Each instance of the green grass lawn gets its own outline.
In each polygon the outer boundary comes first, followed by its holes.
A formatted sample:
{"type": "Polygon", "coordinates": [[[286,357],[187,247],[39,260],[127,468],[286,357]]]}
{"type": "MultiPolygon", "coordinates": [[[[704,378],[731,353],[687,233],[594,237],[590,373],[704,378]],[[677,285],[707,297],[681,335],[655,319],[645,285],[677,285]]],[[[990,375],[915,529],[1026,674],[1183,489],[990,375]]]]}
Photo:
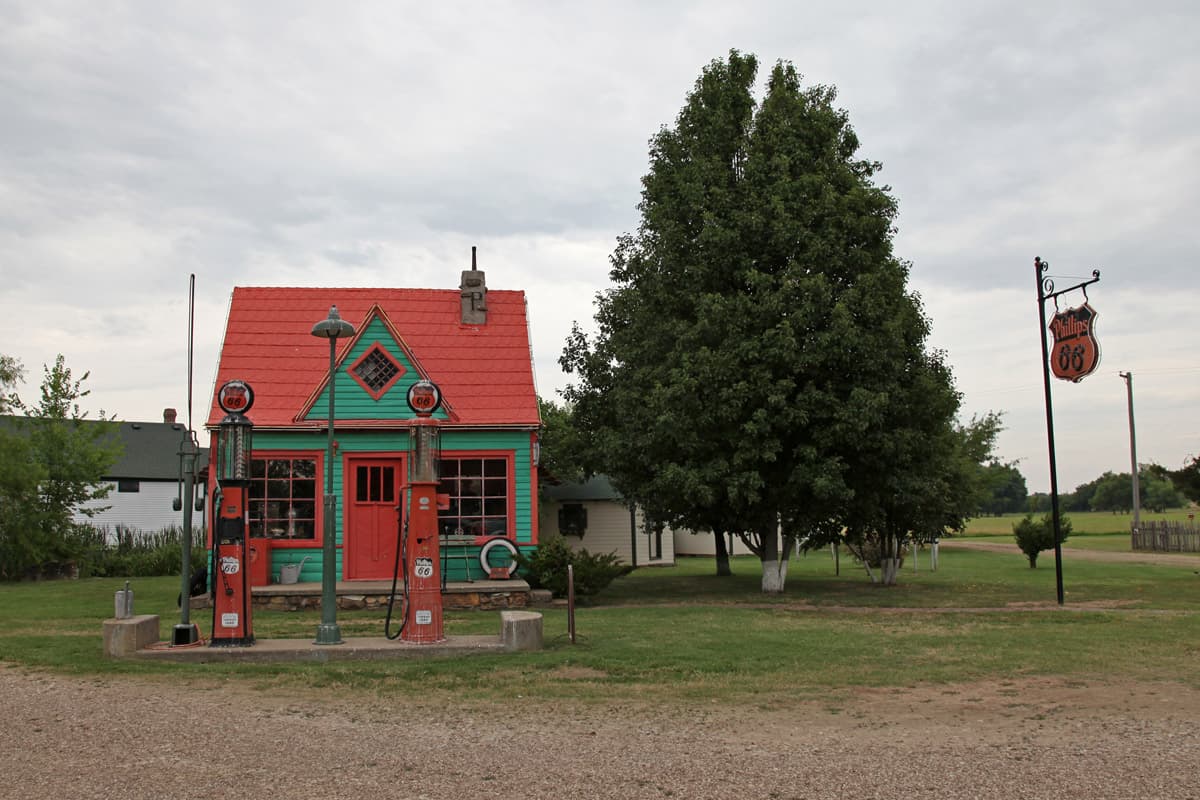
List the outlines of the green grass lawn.
{"type": "MultiPolygon", "coordinates": [[[[1072,533],[1064,544],[1064,548],[1107,551],[1112,552],[1133,552],[1130,531],[1132,516],[1128,514],[1113,514],[1108,512],[1065,513],[1072,523],[1072,533]]],[[[1013,543],[1012,526],[1021,520],[1023,515],[1009,514],[998,517],[980,517],[971,519],[962,538],[983,541],[1001,539],[1013,543]]],[[[1189,510],[1177,510],[1162,514],[1144,513],[1141,518],[1145,520],[1187,521],[1189,510]]],[[[1178,554],[1200,559],[1200,553],[1178,554]]]]}
{"type": "MultiPolygon", "coordinates": [[[[733,578],[715,578],[711,559],[685,559],[673,568],[642,568],[623,578],[577,612],[578,645],[567,642],[565,610],[545,610],[546,649],[538,653],[327,664],[165,664],[106,660],[101,653],[101,621],[112,614],[113,594],[124,581],[105,579],[0,585],[0,662],[88,675],[135,674],[208,687],[234,681],[249,687],[313,688],[412,698],[448,697],[503,705],[518,696],[590,702],[788,703],[789,698],[822,697],[857,686],[886,687],[1055,675],[1074,680],[1174,680],[1200,687],[1200,577],[1192,567],[1063,562],[1068,609],[996,611],[1012,604],[1055,604],[1053,557],[1031,571],[1021,555],[944,550],[938,572],[928,572],[927,554],[921,554],[917,573],[907,564],[898,587],[884,588],[869,584],[862,570],[843,555],[840,577],[827,550],[794,560],[784,595],[770,598],[758,592],[758,563],[753,558],[735,558],[733,578]]],[[[176,578],[134,580],[137,613],[159,613],[164,635],[178,618],[176,578]]],[[[253,624],[258,637],[313,637],[320,614],[256,611],[253,624]]],[[[498,632],[498,614],[486,612],[447,612],[447,634],[498,632]]],[[[375,611],[341,611],[338,618],[345,636],[382,635],[383,614],[375,611]]],[[[205,636],[212,630],[210,613],[192,614],[205,636]]]]}
{"type": "MultiPolygon", "coordinates": [[[[1074,535],[1083,534],[1120,534],[1129,535],[1132,518],[1131,514],[1114,514],[1110,512],[1063,512],[1063,516],[1070,518],[1074,535]]],[[[1008,514],[1000,516],[988,516],[972,518],[968,523],[965,536],[1012,536],[1012,526],[1022,518],[1024,514],[1008,514]]],[[[1188,515],[1196,512],[1183,509],[1178,509],[1159,514],[1143,511],[1140,516],[1142,521],[1188,521],[1188,515]]]]}

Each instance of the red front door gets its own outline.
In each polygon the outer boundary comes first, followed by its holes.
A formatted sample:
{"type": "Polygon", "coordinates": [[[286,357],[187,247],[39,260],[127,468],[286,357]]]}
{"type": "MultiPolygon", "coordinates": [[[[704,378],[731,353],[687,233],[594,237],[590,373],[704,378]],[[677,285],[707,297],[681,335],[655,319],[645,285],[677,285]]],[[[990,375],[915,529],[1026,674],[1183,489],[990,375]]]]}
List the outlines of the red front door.
{"type": "Polygon", "coordinates": [[[348,464],[347,509],[345,545],[346,579],[378,580],[391,579],[395,568],[400,516],[397,509],[401,504],[400,486],[404,463],[402,458],[351,458],[348,464]]]}

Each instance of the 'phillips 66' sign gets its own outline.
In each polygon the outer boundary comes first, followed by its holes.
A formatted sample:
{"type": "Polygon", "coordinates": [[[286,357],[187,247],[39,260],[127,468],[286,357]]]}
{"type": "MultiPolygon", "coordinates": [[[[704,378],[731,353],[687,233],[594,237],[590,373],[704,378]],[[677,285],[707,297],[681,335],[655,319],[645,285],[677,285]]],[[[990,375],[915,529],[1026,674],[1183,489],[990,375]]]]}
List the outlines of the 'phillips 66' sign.
{"type": "Polygon", "coordinates": [[[1060,379],[1078,382],[1095,371],[1100,361],[1100,346],[1095,337],[1095,328],[1098,312],[1086,302],[1081,306],[1056,313],[1048,326],[1055,339],[1050,354],[1050,365],[1054,375],[1060,379]]]}

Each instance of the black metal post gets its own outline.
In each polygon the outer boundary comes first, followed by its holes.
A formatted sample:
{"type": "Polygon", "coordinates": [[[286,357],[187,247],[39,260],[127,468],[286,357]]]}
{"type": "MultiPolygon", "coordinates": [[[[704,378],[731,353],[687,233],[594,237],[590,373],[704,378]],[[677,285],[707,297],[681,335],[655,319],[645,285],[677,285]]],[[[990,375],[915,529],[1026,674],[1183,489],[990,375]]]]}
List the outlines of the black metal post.
{"type": "Polygon", "coordinates": [[[328,388],[329,402],[325,467],[326,475],[323,516],[323,566],[322,570],[321,619],[314,643],[320,645],[343,644],[340,627],[337,622],[336,575],[336,527],[337,499],[334,493],[334,428],[336,367],[335,363],[336,335],[329,337],[329,375],[328,388]]]}
{"type": "Polygon", "coordinates": [[[570,640],[572,644],[576,644],[575,613],[575,601],[574,578],[573,565],[568,565],[567,569],[568,573],[568,631],[570,640]]]}
{"type": "Polygon", "coordinates": [[[637,566],[637,523],[636,504],[630,504],[630,511],[631,535],[631,564],[635,569],[637,566]]]}
{"type": "Polygon", "coordinates": [[[194,311],[194,297],[195,275],[191,273],[189,283],[187,389],[187,428],[183,434],[179,453],[182,488],[179,499],[183,513],[183,530],[181,544],[181,580],[180,603],[181,610],[180,623],[175,626],[172,641],[173,645],[188,645],[196,643],[199,637],[197,627],[190,621],[191,589],[192,512],[195,501],[195,485],[199,447],[192,426],[193,365],[194,311]]]}
{"type": "Polygon", "coordinates": [[[1062,571],[1061,527],[1058,489],[1050,376],[1050,367],[1045,316],[1045,301],[1082,288],[1086,299],[1086,287],[1100,280],[1100,270],[1093,270],[1092,278],[1057,291],[1052,278],[1043,274],[1048,270],[1050,264],[1035,256],[1034,263],[1038,294],[1040,336],[1047,424],[1054,546],[1056,565],[1057,599],[1060,606],[1064,604],[1064,595],[1062,571]]]}
{"type": "Polygon", "coordinates": [[[351,324],[341,319],[335,304],[330,309],[327,319],[315,324],[311,332],[314,337],[329,339],[329,349],[327,443],[325,461],[325,491],[323,501],[324,515],[323,520],[321,618],[314,645],[334,645],[343,643],[340,628],[336,620],[336,566],[337,497],[334,490],[336,348],[336,342],[339,337],[354,335],[355,329],[351,324]]]}
{"type": "Polygon", "coordinates": [[[1048,262],[1044,262],[1036,256],[1034,262],[1038,293],[1039,317],[1038,323],[1040,334],[1049,457],[1050,487],[1056,569],[1057,602],[1061,607],[1064,603],[1064,595],[1060,530],[1061,530],[1055,447],[1047,331],[1045,312],[1046,288],[1053,292],[1053,282],[1042,276],[1049,266],[1048,262]]]}

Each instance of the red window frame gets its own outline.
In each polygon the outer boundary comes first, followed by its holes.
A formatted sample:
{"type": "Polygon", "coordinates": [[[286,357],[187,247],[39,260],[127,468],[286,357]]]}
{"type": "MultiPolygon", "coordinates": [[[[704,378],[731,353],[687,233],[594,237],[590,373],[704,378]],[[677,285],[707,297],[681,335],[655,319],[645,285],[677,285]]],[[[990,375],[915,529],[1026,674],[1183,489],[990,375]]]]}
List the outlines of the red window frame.
{"type": "MultiPolygon", "coordinates": [[[[296,460],[313,461],[315,469],[313,477],[300,479],[314,481],[314,495],[312,499],[314,506],[312,520],[313,534],[312,538],[288,538],[285,534],[280,537],[262,535],[265,531],[266,521],[262,522],[262,529],[255,529],[254,504],[260,502],[265,504],[272,501],[265,495],[260,498],[255,497],[253,485],[257,479],[252,478],[252,484],[247,491],[248,515],[250,519],[248,535],[257,538],[271,538],[273,548],[286,548],[293,547],[310,549],[323,544],[324,520],[324,451],[260,450],[255,449],[251,458],[252,463],[274,460],[296,460]]],[[[267,483],[271,480],[286,480],[282,478],[270,478],[264,475],[263,484],[267,483]]],[[[293,475],[286,479],[290,482],[297,480],[293,475]]],[[[265,517],[283,522],[283,518],[265,517]]],[[[295,495],[290,493],[289,500],[294,499],[295,495]]],[[[301,502],[309,502],[305,497],[301,502]]],[[[252,465],[252,476],[255,471],[252,465]]]]}
{"type": "MultiPolygon", "coordinates": [[[[516,540],[515,520],[516,494],[515,451],[471,450],[443,450],[440,455],[440,462],[453,461],[465,461],[477,460],[484,462],[491,460],[505,462],[505,492],[504,533],[488,532],[487,519],[500,519],[500,515],[483,513],[486,509],[486,501],[498,499],[495,495],[489,495],[486,485],[487,480],[498,480],[497,476],[480,475],[481,491],[478,497],[481,503],[481,514],[469,516],[479,519],[482,529],[464,529],[462,535],[474,535],[478,541],[502,536],[512,541],[516,540]]],[[[461,475],[445,476],[439,462],[439,493],[451,494],[450,509],[439,512],[439,533],[457,535],[463,516],[461,506],[458,514],[451,516],[448,512],[454,509],[455,500],[464,498],[477,499],[475,495],[463,495],[460,488],[458,493],[447,492],[449,481],[461,481],[461,475]],[[460,524],[450,528],[445,524],[451,520],[459,520],[460,524]]],[[[481,465],[481,472],[486,472],[486,467],[481,465]]],[[[467,476],[473,480],[477,476],[467,476]]]]}
{"type": "Polygon", "coordinates": [[[378,400],[389,391],[392,387],[407,371],[401,360],[394,355],[379,341],[375,341],[364,350],[363,354],[352,363],[346,370],[347,374],[371,396],[374,400],[378,400]],[[357,373],[357,367],[377,349],[387,357],[397,368],[397,372],[382,388],[377,391],[370,387],[357,373]]]}

